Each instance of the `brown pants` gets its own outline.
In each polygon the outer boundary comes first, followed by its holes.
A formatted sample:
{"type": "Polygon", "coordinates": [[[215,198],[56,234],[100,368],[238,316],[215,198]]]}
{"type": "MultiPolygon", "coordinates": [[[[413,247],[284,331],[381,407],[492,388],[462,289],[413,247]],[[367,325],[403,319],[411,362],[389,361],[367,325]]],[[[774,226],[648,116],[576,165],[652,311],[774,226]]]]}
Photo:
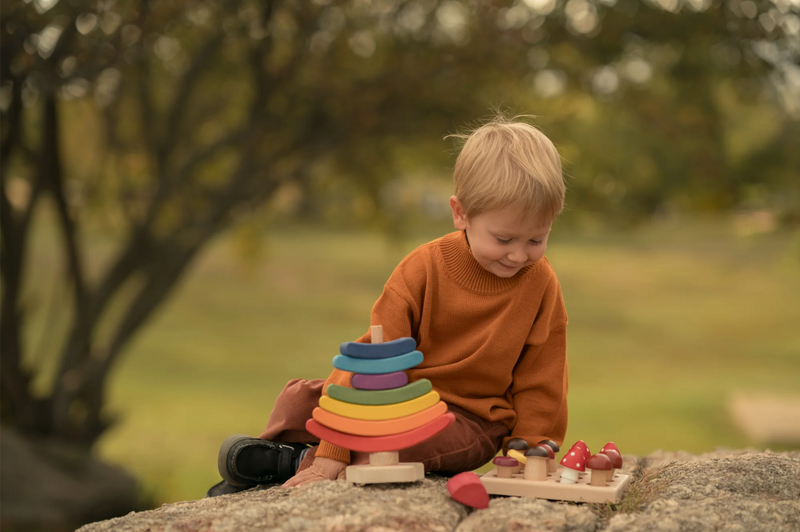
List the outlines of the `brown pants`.
{"type": "MultiPolygon", "coordinates": [[[[426,473],[433,471],[445,474],[454,474],[475,469],[490,461],[500,449],[503,438],[509,434],[509,429],[504,423],[487,421],[457,406],[448,404],[449,411],[455,415],[456,421],[427,441],[399,451],[400,462],[423,462],[426,473]]],[[[288,382],[276,401],[265,430],[258,438],[279,442],[295,442],[318,443],[319,439],[305,429],[305,422],[311,418],[313,409],[318,405],[324,383],[322,379],[308,380],[296,379],[288,382]]],[[[316,450],[315,446],[308,454],[298,470],[302,470],[311,465],[316,450]]]]}

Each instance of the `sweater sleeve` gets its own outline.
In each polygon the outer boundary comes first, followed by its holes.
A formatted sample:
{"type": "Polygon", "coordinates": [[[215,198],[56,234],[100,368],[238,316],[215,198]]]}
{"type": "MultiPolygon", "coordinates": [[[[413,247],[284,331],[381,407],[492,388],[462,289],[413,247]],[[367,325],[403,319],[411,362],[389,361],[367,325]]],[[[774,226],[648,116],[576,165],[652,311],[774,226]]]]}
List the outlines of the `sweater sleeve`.
{"type": "MultiPolygon", "coordinates": [[[[406,337],[414,337],[415,321],[418,325],[420,305],[415,302],[408,287],[405,282],[405,274],[401,263],[387,282],[381,295],[373,307],[370,321],[371,325],[382,325],[384,330],[384,338],[391,340],[406,337]]],[[[316,452],[316,456],[333,459],[350,464],[350,451],[323,440],[316,452]]],[[[326,393],[328,384],[334,383],[343,386],[351,387],[350,381],[352,373],[334,369],[326,381],[322,393],[326,393]]],[[[371,343],[371,336],[369,331],[356,342],[371,343]]]]}
{"type": "Polygon", "coordinates": [[[568,386],[568,365],[566,351],[567,316],[558,280],[554,277],[546,289],[541,306],[528,340],[514,370],[512,388],[513,405],[517,416],[516,424],[510,437],[524,438],[531,445],[548,438],[562,446],[566,432],[568,416],[567,396],[568,386]]]}

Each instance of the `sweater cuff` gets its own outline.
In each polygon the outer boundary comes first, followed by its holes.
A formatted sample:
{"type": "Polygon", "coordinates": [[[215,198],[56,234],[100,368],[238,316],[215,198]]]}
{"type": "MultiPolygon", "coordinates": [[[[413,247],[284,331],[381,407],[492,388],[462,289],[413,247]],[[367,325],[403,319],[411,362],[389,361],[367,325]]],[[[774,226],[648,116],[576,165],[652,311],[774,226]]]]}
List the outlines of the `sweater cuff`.
{"type": "Polygon", "coordinates": [[[350,464],[350,450],[333,444],[323,440],[320,443],[315,456],[318,457],[328,458],[342,462],[346,464],[350,464]]]}

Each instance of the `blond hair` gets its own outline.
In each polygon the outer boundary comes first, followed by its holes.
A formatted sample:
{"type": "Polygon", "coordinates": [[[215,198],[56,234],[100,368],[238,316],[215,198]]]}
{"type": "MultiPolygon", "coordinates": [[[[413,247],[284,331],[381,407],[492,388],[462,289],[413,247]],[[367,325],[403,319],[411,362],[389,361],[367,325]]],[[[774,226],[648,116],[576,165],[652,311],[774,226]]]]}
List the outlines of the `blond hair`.
{"type": "Polygon", "coordinates": [[[499,208],[514,207],[520,209],[523,216],[533,216],[540,220],[552,221],[563,209],[565,190],[560,156],[553,143],[536,127],[520,120],[521,116],[509,117],[498,115],[488,122],[466,134],[449,135],[464,141],[456,162],[454,172],[455,194],[468,217],[499,208]]]}

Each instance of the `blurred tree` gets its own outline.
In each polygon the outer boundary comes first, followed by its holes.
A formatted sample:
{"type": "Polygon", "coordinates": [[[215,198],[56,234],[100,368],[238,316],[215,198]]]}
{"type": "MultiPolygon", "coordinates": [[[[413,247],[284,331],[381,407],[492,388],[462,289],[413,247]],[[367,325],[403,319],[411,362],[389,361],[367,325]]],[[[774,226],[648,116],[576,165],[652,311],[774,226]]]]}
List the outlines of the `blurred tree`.
{"type": "Polygon", "coordinates": [[[786,149],[800,142],[796,126],[800,115],[800,19],[797,5],[787,1],[743,1],[615,0],[596,2],[569,0],[564,7],[565,25],[554,28],[544,25],[548,39],[532,49],[528,59],[540,70],[531,78],[538,93],[547,95],[563,84],[550,100],[563,110],[548,125],[547,130],[564,141],[573,179],[569,205],[578,209],[593,210],[631,220],[639,220],[669,206],[698,211],[718,211],[742,205],[752,194],[753,186],[769,192],[770,199],[760,205],[796,215],[800,209],[800,185],[796,178],[798,166],[786,149]],[[798,202],[793,206],[785,202],[787,194],[798,202]]]}
{"type": "MultiPolygon", "coordinates": [[[[721,207],[734,204],[752,178],[747,169],[786,150],[786,135],[777,135],[736,169],[727,161],[722,137],[725,119],[717,94],[730,80],[737,98],[751,98],[769,80],[785,94],[796,90],[799,20],[795,3],[766,1],[624,0],[528,0],[515,2],[351,0],[347,1],[151,0],[37,0],[3,4],[1,73],[3,86],[2,175],[2,421],[26,432],[91,446],[110,423],[103,409],[106,376],[134,334],[170,294],[187,267],[210,238],[293,182],[313,195],[319,176],[338,174],[378,206],[400,145],[426,143],[498,102],[551,107],[562,120],[547,131],[562,140],[577,177],[571,204],[588,206],[627,187],[627,211],[652,214],[665,199],[691,195],[721,207]],[[29,385],[39,368],[25,366],[22,333],[26,310],[20,299],[31,216],[45,195],[55,200],[72,298],[71,323],[48,394],[36,395],[29,385]],[[84,256],[81,226],[99,219],[119,231],[118,248],[102,272],[90,276],[84,256]]],[[[785,169],[775,163],[769,179],[789,183],[785,169]]],[[[796,137],[798,128],[786,117],[783,128],[796,137]]],[[[784,98],[785,108],[797,114],[797,102],[784,98]]]]}

